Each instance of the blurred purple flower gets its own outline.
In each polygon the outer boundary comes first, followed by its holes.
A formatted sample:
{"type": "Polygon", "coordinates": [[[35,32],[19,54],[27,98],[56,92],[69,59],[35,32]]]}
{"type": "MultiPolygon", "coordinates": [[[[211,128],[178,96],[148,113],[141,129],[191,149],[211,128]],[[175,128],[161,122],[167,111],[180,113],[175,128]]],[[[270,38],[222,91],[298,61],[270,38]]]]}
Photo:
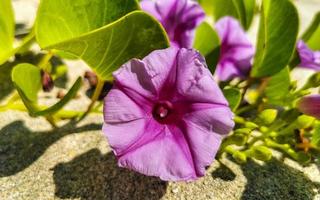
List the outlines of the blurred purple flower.
{"type": "Polygon", "coordinates": [[[308,115],[315,117],[319,119],[320,119],[320,95],[309,95],[304,97],[299,100],[297,106],[300,111],[305,114],[308,115]]]}
{"type": "Polygon", "coordinates": [[[205,13],[201,7],[197,2],[190,0],[143,0],[140,4],[143,10],[154,16],[164,27],[168,35],[172,45],[177,47],[192,48],[195,31],[195,28],[203,21],[205,17],[205,13]]]}
{"type": "Polygon", "coordinates": [[[205,167],[210,165],[214,158],[222,139],[231,131],[234,125],[233,114],[229,108],[227,102],[218,86],[214,81],[212,76],[206,65],[203,57],[194,50],[190,49],[172,47],[167,49],[154,51],[142,60],[134,59],[124,65],[114,73],[114,87],[105,98],[104,107],[104,122],[103,130],[118,160],[119,166],[128,168],[150,176],[158,176],[163,180],[172,181],[193,180],[205,174],[205,167]]]}
{"type": "Polygon", "coordinates": [[[224,17],[217,22],[215,26],[221,41],[221,47],[220,58],[215,73],[219,80],[226,81],[236,77],[244,78],[248,76],[252,65],[251,62],[255,51],[253,46],[249,40],[245,32],[242,28],[239,22],[235,19],[231,17],[224,17]]]}
{"type": "Polygon", "coordinates": [[[300,58],[300,62],[299,66],[306,68],[312,69],[318,71],[320,71],[320,51],[313,51],[301,40],[299,40],[297,44],[297,50],[300,58]]]}

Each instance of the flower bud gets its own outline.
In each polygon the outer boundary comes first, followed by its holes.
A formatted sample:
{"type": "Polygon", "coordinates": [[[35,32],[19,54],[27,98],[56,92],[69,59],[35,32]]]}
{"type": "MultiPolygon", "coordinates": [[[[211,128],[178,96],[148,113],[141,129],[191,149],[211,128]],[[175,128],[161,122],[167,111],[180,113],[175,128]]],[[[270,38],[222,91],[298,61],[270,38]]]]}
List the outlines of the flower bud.
{"type": "Polygon", "coordinates": [[[254,129],[260,127],[258,125],[252,122],[247,122],[244,124],[246,128],[254,129]]]}
{"type": "Polygon", "coordinates": [[[245,145],[248,139],[248,135],[246,134],[240,133],[237,133],[233,134],[233,135],[229,137],[229,141],[233,144],[238,145],[236,146],[241,146],[245,145]]]}
{"type": "Polygon", "coordinates": [[[298,129],[304,129],[309,127],[312,126],[313,122],[314,123],[315,120],[316,119],[310,116],[304,115],[302,115],[298,117],[296,121],[296,125],[298,129]]]}
{"type": "Polygon", "coordinates": [[[267,161],[271,159],[272,157],[272,153],[270,149],[264,146],[254,146],[250,151],[250,155],[256,159],[259,160],[263,161],[267,161]]]}
{"type": "Polygon", "coordinates": [[[320,119],[320,95],[310,95],[308,96],[303,97],[298,101],[297,106],[298,110],[305,114],[308,115],[315,117],[318,119],[320,119]]]}
{"type": "Polygon", "coordinates": [[[268,125],[272,123],[273,123],[277,116],[278,112],[277,110],[273,109],[268,109],[264,110],[260,113],[258,117],[259,117],[259,118],[264,124],[268,125]]]}
{"type": "Polygon", "coordinates": [[[319,86],[320,86],[320,72],[313,74],[308,80],[306,84],[305,84],[303,88],[306,89],[311,88],[315,88],[319,86]]]}
{"type": "Polygon", "coordinates": [[[311,156],[308,154],[304,152],[300,151],[294,154],[293,155],[294,159],[300,163],[305,164],[309,163],[311,159],[311,156]]]}
{"type": "Polygon", "coordinates": [[[48,92],[49,92],[53,89],[54,85],[51,75],[47,72],[45,71],[41,71],[42,83],[42,85],[43,91],[48,92]]]}
{"type": "Polygon", "coordinates": [[[245,163],[247,161],[247,157],[245,153],[239,151],[235,151],[232,155],[232,157],[237,161],[235,162],[241,163],[245,163]]]}
{"type": "Polygon", "coordinates": [[[91,87],[95,87],[97,84],[98,80],[97,76],[94,72],[88,71],[86,71],[84,75],[84,77],[88,82],[91,87]]]}
{"type": "Polygon", "coordinates": [[[237,134],[240,133],[240,134],[244,134],[249,135],[252,131],[252,129],[250,128],[239,128],[241,129],[237,129],[234,131],[236,135],[237,134]]]}

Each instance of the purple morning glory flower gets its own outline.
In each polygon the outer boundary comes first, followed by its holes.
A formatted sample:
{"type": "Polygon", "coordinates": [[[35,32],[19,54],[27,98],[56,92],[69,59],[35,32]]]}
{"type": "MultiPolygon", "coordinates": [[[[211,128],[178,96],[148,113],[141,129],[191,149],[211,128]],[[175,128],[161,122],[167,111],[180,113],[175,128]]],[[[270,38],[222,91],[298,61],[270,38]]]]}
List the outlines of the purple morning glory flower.
{"type": "Polygon", "coordinates": [[[297,105],[298,109],[303,113],[307,115],[309,115],[317,118],[320,119],[320,95],[310,95],[308,96],[303,97],[298,101],[297,105]]]}
{"type": "Polygon", "coordinates": [[[320,51],[313,51],[301,40],[299,40],[297,44],[297,51],[300,58],[300,62],[299,66],[306,68],[312,69],[318,71],[320,71],[320,51]]]}
{"type": "Polygon", "coordinates": [[[195,28],[203,21],[205,17],[205,13],[201,7],[197,2],[190,0],[143,0],[140,4],[142,9],[152,15],[162,24],[166,31],[168,35],[172,45],[177,47],[192,48],[195,31],[195,28]]]}
{"type": "Polygon", "coordinates": [[[149,176],[157,176],[164,180],[170,181],[193,180],[205,174],[205,167],[210,165],[214,158],[222,139],[231,131],[234,125],[233,114],[229,108],[226,100],[207,67],[203,58],[196,50],[172,47],[167,49],[154,51],[142,60],[136,59],[131,60],[114,73],[114,87],[105,98],[104,105],[104,122],[103,131],[118,160],[119,166],[128,168],[149,176]]]}
{"type": "Polygon", "coordinates": [[[249,73],[252,65],[251,62],[255,51],[253,46],[249,40],[245,32],[242,28],[239,22],[235,19],[231,17],[224,17],[219,20],[215,25],[216,30],[220,38],[221,42],[220,58],[217,66],[215,74],[219,79],[219,80],[226,81],[236,77],[245,78],[249,73]]]}

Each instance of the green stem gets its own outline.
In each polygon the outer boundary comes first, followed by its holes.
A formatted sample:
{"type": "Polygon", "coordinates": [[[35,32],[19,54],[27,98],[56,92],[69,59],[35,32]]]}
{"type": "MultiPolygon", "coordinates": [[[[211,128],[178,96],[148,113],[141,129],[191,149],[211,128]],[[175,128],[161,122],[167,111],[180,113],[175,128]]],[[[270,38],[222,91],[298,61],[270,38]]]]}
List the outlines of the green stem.
{"type": "Polygon", "coordinates": [[[79,121],[80,121],[86,117],[91,111],[99,97],[102,91],[104,85],[104,81],[101,78],[97,77],[98,81],[93,95],[91,99],[91,103],[89,105],[87,109],[84,113],[80,118],[79,121]]]}
{"type": "MultiPolygon", "coordinates": [[[[81,111],[65,110],[61,110],[54,114],[53,118],[64,119],[71,119],[76,118],[83,115],[84,113],[85,112],[81,111]]],[[[4,112],[10,110],[15,110],[24,112],[28,112],[28,111],[24,105],[25,104],[20,103],[17,103],[13,104],[9,104],[2,106],[0,106],[0,112],[4,112]]],[[[101,112],[97,111],[92,111],[91,113],[101,114],[101,112]]],[[[39,107],[44,109],[47,107],[45,106],[39,106],[39,107]]]]}
{"type": "Polygon", "coordinates": [[[38,65],[39,68],[45,71],[48,71],[46,67],[48,63],[53,56],[53,54],[50,50],[48,53],[43,56],[38,65]]]}
{"type": "Polygon", "coordinates": [[[254,109],[255,108],[254,105],[249,105],[245,106],[236,110],[235,112],[238,116],[239,115],[243,113],[254,109]]]}

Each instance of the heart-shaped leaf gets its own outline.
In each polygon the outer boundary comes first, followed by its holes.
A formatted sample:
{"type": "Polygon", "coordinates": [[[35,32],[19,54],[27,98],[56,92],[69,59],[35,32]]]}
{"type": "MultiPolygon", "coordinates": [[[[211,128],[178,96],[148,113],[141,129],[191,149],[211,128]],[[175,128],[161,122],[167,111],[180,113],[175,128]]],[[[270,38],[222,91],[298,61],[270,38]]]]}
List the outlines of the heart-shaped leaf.
{"type": "Polygon", "coordinates": [[[13,9],[11,4],[11,0],[2,0],[0,4],[0,36],[1,40],[0,45],[0,64],[3,64],[10,56],[13,49],[14,33],[14,26],[15,26],[13,9]]]}
{"type": "Polygon", "coordinates": [[[165,32],[160,24],[152,17],[141,11],[133,11],[139,9],[138,3],[134,0],[69,0],[60,1],[54,0],[43,0],[39,7],[36,24],[36,38],[41,47],[45,49],[54,49],[68,52],[84,60],[97,74],[101,78],[105,80],[112,80],[111,73],[131,58],[142,58],[155,49],[159,49],[168,47],[169,43],[165,32]]]}
{"type": "Polygon", "coordinates": [[[315,16],[312,22],[308,28],[303,35],[302,38],[307,44],[311,49],[316,50],[320,50],[320,12],[318,12],[315,16]]]}
{"type": "Polygon", "coordinates": [[[14,83],[19,92],[28,102],[36,104],[38,96],[37,95],[39,91],[41,88],[41,69],[31,64],[24,63],[18,65],[13,68],[12,73],[12,80],[14,83]]]}
{"type": "Polygon", "coordinates": [[[253,67],[251,74],[254,77],[259,77],[270,76],[280,71],[287,66],[292,55],[295,49],[296,40],[298,32],[299,23],[298,14],[296,9],[291,1],[287,0],[263,0],[262,12],[261,15],[257,45],[256,55],[255,55],[253,67]]]}
{"type": "Polygon", "coordinates": [[[41,108],[37,105],[38,93],[41,88],[41,72],[40,68],[28,63],[19,64],[15,66],[12,72],[11,76],[15,86],[22,100],[29,112],[30,116],[41,116],[53,114],[57,112],[73,98],[75,97],[82,83],[81,78],[78,78],[77,80],[65,96],[58,102],[52,106],[48,108],[41,108]]]}

